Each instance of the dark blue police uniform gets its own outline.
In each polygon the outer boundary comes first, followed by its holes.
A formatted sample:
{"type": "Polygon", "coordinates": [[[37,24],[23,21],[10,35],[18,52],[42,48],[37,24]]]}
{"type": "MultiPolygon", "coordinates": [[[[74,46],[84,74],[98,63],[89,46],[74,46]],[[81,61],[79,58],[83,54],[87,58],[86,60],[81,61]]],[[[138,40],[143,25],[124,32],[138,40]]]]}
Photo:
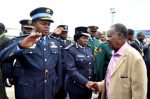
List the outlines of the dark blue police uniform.
{"type": "Polygon", "coordinates": [[[63,66],[62,70],[63,68],[62,77],[63,75],[62,79],[62,83],[63,83],[60,89],[56,95],[55,94],[55,99],[66,99],[67,94],[64,88],[64,80],[66,75],[66,71],[64,67],[65,67],[64,64],[65,66],[64,61],[65,49],[64,51],[65,47],[66,47],[72,43],[69,39],[68,41],[66,37],[64,39],[64,36],[62,36],[65,31],[66,35],[68,32],[68,26],[66,25],[60,25],[56,28],[62,27],[60,28],[63,28],[63,30],[61,34],[59,35],[58,35],[54,33],[51,35],[53,37],[59,40],[60,44],[61,54],[62,52],[61,56],[62,54],[62,68],[63,66]]]}
{"type": "Polygon", "coordinates": [[[85,97],[90,97],[92,92],[85,86],[88,80],[92,80],[92,74],[94,62],[94,59],[91,48],[89,47],[86,48],[86,51],[84,51],[84,49],[78,46],[78,44],[74,45],[73,44],[70,48],[66,49],[66,55],[64,59],[65,59],[66,63],[66,67],[68,71],[67,75],[66,76],[65,82],[66,90],[70,95],[75,94],[79,97],[79,98],[75,98],[78,99],[90,99],[88,98],[80,98],[80,96],[81,95],[83,95],[85,97]]]}
{"type": "Polygon", "coordinates": [[[66,71],[67,69],[67,74],[65,78],[65,88],[69,95],[70,99],[91,99],[92,91],[86,87],[87,82],[90,80],[91,82],[93,79],[93,72],[94,61],[94,57],[91,48],[88,46],[84,48],[85,47],[81,47],[77,42],[74,44],[70,45],[64,49],[66,49],[65,58],[64,56],[66,71]]]}
{"type": "Polygon", "coordinates": [[[64,48],[73,43],[69,40],[60,40],[60,45],[64,48]]]}

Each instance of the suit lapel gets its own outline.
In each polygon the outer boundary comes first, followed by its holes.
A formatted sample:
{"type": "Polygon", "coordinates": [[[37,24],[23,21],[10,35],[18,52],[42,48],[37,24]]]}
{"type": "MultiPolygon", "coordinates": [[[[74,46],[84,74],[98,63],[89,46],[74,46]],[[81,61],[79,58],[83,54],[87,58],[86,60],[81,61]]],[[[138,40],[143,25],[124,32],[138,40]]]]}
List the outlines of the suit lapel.
{"type": "Polygon", "coordinates": [[[116,64],[116,65],[111,76],[115,75],[114,74],[124,62],[126,58],[126,49],[123,55],[122,55],[116,64]]]}

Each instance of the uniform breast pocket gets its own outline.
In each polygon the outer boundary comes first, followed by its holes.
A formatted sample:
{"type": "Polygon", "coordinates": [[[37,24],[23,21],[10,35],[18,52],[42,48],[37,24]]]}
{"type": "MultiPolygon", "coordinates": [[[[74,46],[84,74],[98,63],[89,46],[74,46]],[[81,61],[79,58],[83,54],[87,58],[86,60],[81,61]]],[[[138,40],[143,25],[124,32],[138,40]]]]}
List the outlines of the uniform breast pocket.
{"type": "Polygon", "coordinates": [[[57,48],[51,48],[51,56],[49,56],[53,59],[53,63],[54,62],[58,61],[59,56],[59,52],[57,48]]]}
{"type": "Polygon", "coordinates": [[[26,55],[36,54],[37,52],[35,50],[31,49],[27,49],[22,53],[26,55]]]}
{"type": "Polygon", "coordinates": [[[51,48],[51,53],[54,54],[59,54],[59,52],[57,48],[51,48]]]}
{"type": "Polygon", "coordinates": [[[86,65],[85,66],[86,62],[86,57],[76,57],[76,66],[81,69],[82,67],[83,69],[86,65]]]}

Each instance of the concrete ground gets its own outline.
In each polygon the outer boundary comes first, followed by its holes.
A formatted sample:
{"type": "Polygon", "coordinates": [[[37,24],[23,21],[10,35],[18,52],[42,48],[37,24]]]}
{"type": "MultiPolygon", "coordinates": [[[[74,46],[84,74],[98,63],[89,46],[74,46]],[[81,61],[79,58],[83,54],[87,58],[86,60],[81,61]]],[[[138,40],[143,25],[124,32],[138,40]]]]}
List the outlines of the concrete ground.
{"type": "MultiPolygon", "coordinates": [[[[7,96],[8,94],[9,99],[15,99],[14,94],[14,87],[10,87],[12,88],[6,88],[7,96]]],[[[97,94],[94,94],[94,92],[91,99],[93,99],[97,97],[97,94]]]]}

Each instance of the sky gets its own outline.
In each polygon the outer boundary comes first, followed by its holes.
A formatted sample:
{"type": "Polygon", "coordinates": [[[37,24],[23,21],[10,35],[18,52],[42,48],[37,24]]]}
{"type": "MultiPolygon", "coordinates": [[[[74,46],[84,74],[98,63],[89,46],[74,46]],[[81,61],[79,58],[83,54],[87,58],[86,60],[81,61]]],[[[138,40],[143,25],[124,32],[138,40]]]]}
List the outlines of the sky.
{"type": "Polygon", "coordinates": [[[78,26],[83,26],[96,25],[99,27],[99,31],[107,31],[112,24],[112,15],[110,9],[110,8],[114,8],[116,13],[114,15],[114,19],[113,23],[120,23],[125,24],[127,28],[131,28],[136,30],[139,29],[150,29],[150,0],[1,0],[0,7],[0,22],[4,23],[7,29],[8,28],[14,28],[18,30],[17,33],[13,33],[14,35],[19,34],[18,31],[20,31],[21,26],[19,23],[20,20],[25,19],[31,19],[29,15],[32,10],[38,7],[47,7],[51,8],[54,12],[52,18],[54,22],[51,26],[51,30],[49,31],[53,31],[57,26],[61,24],[65,24],[69,26],[69,34],[71,37],[74,33],[74,28],[78,26]]]}

